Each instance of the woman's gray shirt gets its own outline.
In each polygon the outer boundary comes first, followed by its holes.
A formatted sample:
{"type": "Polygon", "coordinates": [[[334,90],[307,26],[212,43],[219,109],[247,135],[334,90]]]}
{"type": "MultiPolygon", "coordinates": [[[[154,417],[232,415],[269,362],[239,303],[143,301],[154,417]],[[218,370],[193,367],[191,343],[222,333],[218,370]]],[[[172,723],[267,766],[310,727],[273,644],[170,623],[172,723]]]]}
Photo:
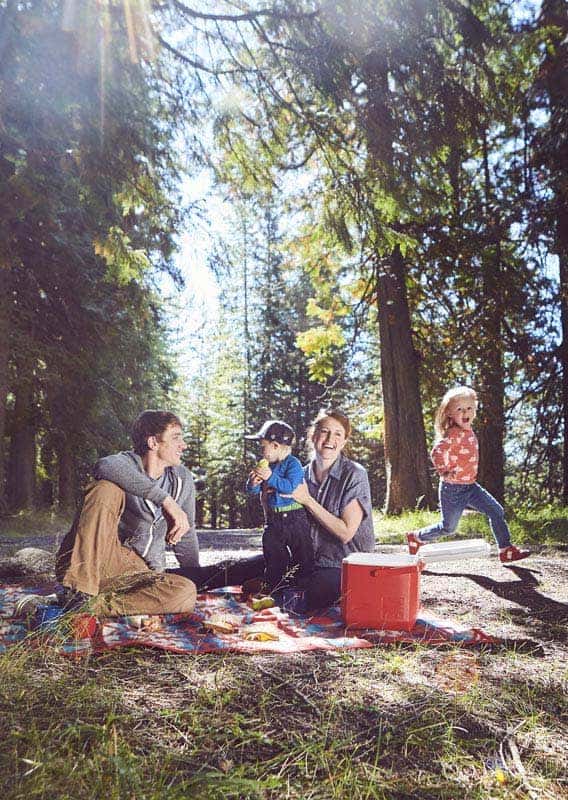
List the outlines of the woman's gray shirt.
{"type": "Polygon", "coordinates": [[[168,521],[164,516],[161,505],[169,494],[186,513],[191,528],[176,545],[171,546],[183,568],[197,566],[199,562],[199,550],[195,527],[195,490],[192,473],[184,466],[167,467],[161,479],[151,479],[145,471],[141,457],[130,450],[101,458],[95,465],[94,476],[97,480],[106,480],[116,484],[126,492],[125,507],[119,523],[119,537],[124,545],[136,551],[146,562],[151,569],[162,571],[166,568],[165,551],[170,547],[166,541],[168,521]]]}
{"type": "Polygon", "coordinates": [[[315,562],[317,567],[341,567],[342,559],[353,552],[371,552],[375,549],[370,488],[367,472],[364,467],[340,454],[330,469],[325,481],[320,485],[315,478],[314,460],[304,467],[304,474],[310,495],[328,511],[339,518],[347,505],[354,499],[358,501],[363,511],[363,518],[359,527],[353,538],[345,544],[312,517],[311,533],[315,551],[315,562]]]}

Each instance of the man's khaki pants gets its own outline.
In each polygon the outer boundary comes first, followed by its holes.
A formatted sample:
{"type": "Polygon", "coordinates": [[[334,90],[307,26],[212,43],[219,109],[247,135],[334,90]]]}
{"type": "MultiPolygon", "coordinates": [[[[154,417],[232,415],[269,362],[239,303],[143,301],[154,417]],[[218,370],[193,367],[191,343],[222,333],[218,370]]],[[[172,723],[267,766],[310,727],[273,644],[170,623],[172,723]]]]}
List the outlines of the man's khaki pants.
{"type": "Polygon", "coordinates": [[[137,553],[121,544],[118,535],[118,524],[125,506],[125,493],[116,485],[107,481],[96,481],[88,487],[81,510],[75,519],[71,529],[64,539],[57,555],[56,566],[57,578],[63,586],[94,596],[89,606],[93,613],[108,616],[135,614],[187,613],[194,609],[197,589],[192,581],[179,575],[153,572],[137,553]]]}

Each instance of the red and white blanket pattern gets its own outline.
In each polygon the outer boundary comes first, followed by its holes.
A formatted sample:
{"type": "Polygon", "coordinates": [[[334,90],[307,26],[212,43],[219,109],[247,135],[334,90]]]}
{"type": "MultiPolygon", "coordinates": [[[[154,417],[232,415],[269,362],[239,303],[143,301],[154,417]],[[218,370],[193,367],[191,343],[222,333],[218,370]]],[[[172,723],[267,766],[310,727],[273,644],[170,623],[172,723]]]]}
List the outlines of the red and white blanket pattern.
{"type": "MultiPolygon", "coordinates": [[[[400,642],[439,645],[453,643],[464,645],[495,645],[503,641],[476,628],[466,628],[452,621],[441,619],[421,609],[414,629],[410,632],[383,630],[347,630],[337,607],[330,608],[324,614],[292,617],[275,607],[256,612],[248,605],[239,601],[238,588],[229,588],[199,595],[193,614],[163,615],[153,620],[152,629],[139,628],[128,618],[104,619],[90,625],[91,633],[84,638],[68,635],[73,625],[55,625],[52,632],[41,633],[42,641],[46,635],[62,653],[77,656],[128,646],[156,648],[182,654],[229,652],[244,653],[292,653],[322,650],[366,648],[400,642]],[[225,621],[234,627],[232,633],[219,633],[206,628],[211,618],[225,621]]],[[[37,636],[30,632],[29,621],[14,618],[14,608],[19,599],[30,593],[49,593],[54,587],[39,587],[0,586],[0,652],[17,643],[29,638],[31,644],[37,636]]]]}

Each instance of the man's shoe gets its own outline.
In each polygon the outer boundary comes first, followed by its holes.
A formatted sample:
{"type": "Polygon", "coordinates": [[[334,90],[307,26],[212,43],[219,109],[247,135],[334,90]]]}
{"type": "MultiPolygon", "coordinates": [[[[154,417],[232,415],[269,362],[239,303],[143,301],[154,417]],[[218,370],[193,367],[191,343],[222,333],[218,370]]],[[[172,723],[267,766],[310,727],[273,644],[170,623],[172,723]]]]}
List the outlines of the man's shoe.
{"type": "Polygon", "coordinates": [[[514,545],[510,545],[499,553],[499,558],[502,563],[507,564],[527,558],[531,555],[531,551],[520,549],[514,545]]]}
{"type": "Polygon", "coordinates": [[[66,612],[76,611],[83,608],[92,600],[92,596],[69,587],[62,587],[57,593],[58,602],[62,609],[66,612]]]}
{"type": "Polygon", "coordinates": [[[411,555],[415,555],[424,543],[418,536],[415,532],[411,532],[406,534],[409,552],[411,555]]]}
{"type": "Polygon", "coordinates": [[[59,602],[56,594],[45,595],[33,594],[28,594],[18,600],[14,606],[14,617],[29,617],[35,613],[39,606],[55,605],[59,602]]]}

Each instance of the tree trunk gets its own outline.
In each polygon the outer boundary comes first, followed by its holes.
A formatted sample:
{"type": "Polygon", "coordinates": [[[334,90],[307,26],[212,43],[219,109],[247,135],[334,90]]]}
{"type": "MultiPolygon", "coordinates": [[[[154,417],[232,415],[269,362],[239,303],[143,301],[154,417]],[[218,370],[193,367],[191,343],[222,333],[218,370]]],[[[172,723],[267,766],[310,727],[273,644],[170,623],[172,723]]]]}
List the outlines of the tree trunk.
{"type": "Polygon", "coordinates": [[[68,510],[74,508],[76,504],[77,493],[76,470],[74,451],[67,438],[62,437],[58,443],[57,453],[58,461],[58,504],[60,509],[68,510]]]}
{"type": "Polygon", "coordinates": [[[387,268],[380,268],[377,283],[378,289],[380,350],[382,385],[384,408],[384,443],[386,476],[387,482],[386,489],[385,510],[387,514],[398,514],[403,510],[423,506],[434,507],[435,501],[430,475],[424,426],[419,393],[418,362],[412,343],[412,336],[405,284],[404,265],[401,253],[397,249],[392,255],[387,268]]]}
{"type": "Polygon", "coordinates": [[[216,497],[210,497],[210,524],[213,529],[216,529],[218,525],[218,505],[216,497]]]}
{"type": "Polygon", "coordinates": [[[6,505],[5,495],[6,451],[5,446],[6,424],[6,403],[9,384],[8,371],[10,342],[9,337],[9,272],[7,268],[0,265],[0,512],[6,505]]]}
{"type": "MultiPolygon", "coordinates": [[[[405,263],[398,247],[384,260],[377,254],[378,267],[377,287],[382,389],[384,408],[384,444],[387,486],[386,490],[385,513],[394,514],[420,506],[434,507],[435,499],[430,474],[420,395],[417,357],[412,342],[412,331],[405,282],[405,263]]],[[[382,54],[375,53],[367,59],[365,67],[368,96],[367,110],[364,120],[368,151],[369,181],[380,180],[388,193],[394,183],[394,159],[393,154],[394,126],[390,104],[388,81],[388,66],[382,54]]],[[[376,242],[380,240],[380,230],[377,223],[376,242]]]]}
{"type": "Polygon", "coordinates": [[[562,331],[562,342],[560,350],[562,377],[563,464],[562,487],[562,503],[568,506],[568,145],[566,141],[566,105],[568,101],[568,22],[565,0],[544,0],[542,5],[541,24],[545,27],[554,26],[555,31],[552,35],[555,50],[546,60],[543,70],[546,88],[550,103],[549,135],[553,152],[548,156],[549,166],[552,173],[554,192],[553,209],[556,225],[555,250],[559,259],[560,283],[559,287],[562,331]]]}
{"type": "Polygon", "coordinates": [[[197,528],[202,528],[204,523],[204,499],[205,498],[201,497],[196,498],[195,511],[195,523],[197,528]]]}
{"type": "Polygon", "coordinates": [[[480,407],[478,431],[480,451],[479,482],[501,503],[504,497],[504,439],[505,429],[504,406],[504,368],[502,311],[503,307],[502,286],[503,282],[501,242],[504,234],[501,229],[498,212],[493,201],[490,173],[487,138],[484,132],[483,143],[485,181],[487,244],[482,256],[482,293],[481,302],[482,348],[479,366],[479,393],[480,407]]]}
{"type": "MultiPolygon", "coordinates": [[[[504,450],[503,446],[505,429],[504,410],[504,374],[502,350],[502,337],[499,307],[491,297],[496,287],[492,287],[486,294],[485,302],[491,305],[487,311],[484,328],[484,337],[489,346],[483,355],[479,370],[480,380],[478,391],[480,407],[478,425],[478,434],[480,451],[479,482],[501,503],[504,497],[504,450]]],[[[491,278],[490,283],[495,282],[491,278]]]]}
{"type": "Polygon", "coordinates": [[[562,235],[564,239],[564,253],[559,253],[560,271],[560,299],[562,330],[561,358],[562,380],[562,409],[563,431],[563,446],[562,463],[563,467],[562,482],[562,505],[568,505],[568,232],[568,208],[564,208],[559,214],[558,229],[558,240],[562,235]]]}
{"type": "Polygon", "coordinates": [[[31,380],[26,380],[17,387],[13,421],[11,428],[10,451],[7,479],[7,491],[9,507],[14,511],[33,508],[35,504],[36,464],[36,438],[33,389],[31,380]]]}

